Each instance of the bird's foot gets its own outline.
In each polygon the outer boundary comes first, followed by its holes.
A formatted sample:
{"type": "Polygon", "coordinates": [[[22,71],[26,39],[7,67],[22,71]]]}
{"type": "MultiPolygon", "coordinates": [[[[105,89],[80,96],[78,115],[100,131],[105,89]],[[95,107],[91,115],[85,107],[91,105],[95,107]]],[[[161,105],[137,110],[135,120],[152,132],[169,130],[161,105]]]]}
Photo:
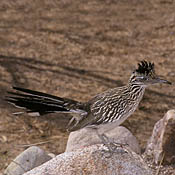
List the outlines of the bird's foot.
{"type": "MultiPolygon", "coordinates": [[[[127,152],[122,149],[118,150],[117,148],[121,147],[119,148],[124,148],[124,146],[128,146],[128,144],[120,143],[116,142],[112,139],[108,138],[105,134],[103,134],[99,136],[102,141],[102,142],[108,149],[109,156],[106,157],[111,157],[114,153],[118,152],[123,153],[127,152]]],[[[105,150],[104,152],[106,152],[105,150]]]]}

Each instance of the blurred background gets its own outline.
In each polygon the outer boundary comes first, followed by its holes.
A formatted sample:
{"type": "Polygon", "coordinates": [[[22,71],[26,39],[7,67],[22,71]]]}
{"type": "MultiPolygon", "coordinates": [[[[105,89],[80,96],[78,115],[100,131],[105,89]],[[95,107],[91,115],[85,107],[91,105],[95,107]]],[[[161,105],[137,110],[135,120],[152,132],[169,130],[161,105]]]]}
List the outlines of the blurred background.
{"type": "MultiPolygon", "coordinates": [[[[26,149],[28,145],[37,144],[46,151],[56,154],[64,152],[68,136],[64,129],[70,116],[60,115],[49,115],[38,118],[25,115],[15,116],[11,114],[18,111],[2,99],[7,95],[6,91],[11,90],[11,86],[18,86],[44,92],[63,97],[70,98],[84,102],[101,92],[110,88],[121,86],[126,84],[133,69],[137,66],[137,62],[144,59],[155,63],[157,74],[164,76],[170,81],[175,81],[175,0],[95,0],[44,0],[40,1],[30,0],[1,0],[0,7],[0,114],[0,173],[20,153],[26,149]]],[[[138,138],[143,151],[147,141],[151,134],[154,125],[156,121],[163,117],[167,110],[174,108],[175,100],[175,86],[157,85],[151,87],[146,90],[144,97],[138,109],[123,125],[127,127],[138,138]]]]}

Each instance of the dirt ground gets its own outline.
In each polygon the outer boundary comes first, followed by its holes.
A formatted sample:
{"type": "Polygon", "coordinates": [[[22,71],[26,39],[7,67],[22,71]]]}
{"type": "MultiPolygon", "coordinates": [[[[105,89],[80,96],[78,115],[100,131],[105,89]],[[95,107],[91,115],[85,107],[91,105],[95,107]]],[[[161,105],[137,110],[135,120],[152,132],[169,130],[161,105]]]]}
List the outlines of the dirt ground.
{"type": "MultiPolygon", "coordinates": [[[[26,115],[15,116],[11,113],[17,111],[3,100],[7,90],[10,90],[11,86],[19,86],[77,100],[86,101],[95,95],[107,89],[123,85],[127,83],[130,74],[135,67],[137,62],[144,59],[155,62],[157,74],[161,75],[173,82],[175,74],[175,0],[95,0],[44,0],[40,1],[30,0],[1,0],[0,5],[0,97],[0,139],[0,172],[2,172],[13,159],[30,145],[38,143],[40,147],[49,152],[57,154],[62,153],[65,148],[68,135],[65,131],[64,127],[68,121],[68,117],[63,115],[51,115],[40,118],[30,117],[26,115]]],[[[143,151],[147,141],[151,134],[155,122],[162,118],[166,111],[174,108],[175,102],[175,86],[155,85],[147,89],[143,99],[138,109],[123,125],[127,127],[138,139],[143,151]]],[[[172,169],[168,174],[173,174],[173,165],[169,165],[172,169]]]]}

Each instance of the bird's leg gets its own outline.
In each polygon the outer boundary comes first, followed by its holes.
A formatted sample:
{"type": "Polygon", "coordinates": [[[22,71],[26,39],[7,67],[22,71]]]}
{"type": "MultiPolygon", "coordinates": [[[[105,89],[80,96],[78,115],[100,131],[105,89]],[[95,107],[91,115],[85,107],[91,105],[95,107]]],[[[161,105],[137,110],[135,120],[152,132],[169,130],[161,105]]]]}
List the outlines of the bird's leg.
{"type": "Polygon", "coordinates": [[[104,134],[105,133],[101,134],[96,130],[98,136],[101,140],[104,145],[108,148],[110,155],[109,157],[111,157],[113,153],[115,153],[117,148],[120,147],[126,146],[127,144],[122,143],[118,143],[116,142],[112,139],[111,139],[104,134]]]}

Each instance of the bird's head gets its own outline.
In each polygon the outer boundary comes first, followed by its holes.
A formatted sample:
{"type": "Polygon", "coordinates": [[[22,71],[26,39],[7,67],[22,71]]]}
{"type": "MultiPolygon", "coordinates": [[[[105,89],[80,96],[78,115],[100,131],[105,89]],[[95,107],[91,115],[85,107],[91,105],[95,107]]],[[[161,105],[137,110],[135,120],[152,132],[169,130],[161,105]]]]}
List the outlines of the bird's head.
{"type": "Polygon", "coordinates": [[[146,86],[158,83],[163,83],[170,84],[172,83],[168,81],[164,79],[163,79],[156,75],[154,65],[154,63],[148,62],[144,60],[139,63],[138,64],[138,68],[134,70],[130,78],[130,83],[136,84],[144,86],[146,86]]]}

